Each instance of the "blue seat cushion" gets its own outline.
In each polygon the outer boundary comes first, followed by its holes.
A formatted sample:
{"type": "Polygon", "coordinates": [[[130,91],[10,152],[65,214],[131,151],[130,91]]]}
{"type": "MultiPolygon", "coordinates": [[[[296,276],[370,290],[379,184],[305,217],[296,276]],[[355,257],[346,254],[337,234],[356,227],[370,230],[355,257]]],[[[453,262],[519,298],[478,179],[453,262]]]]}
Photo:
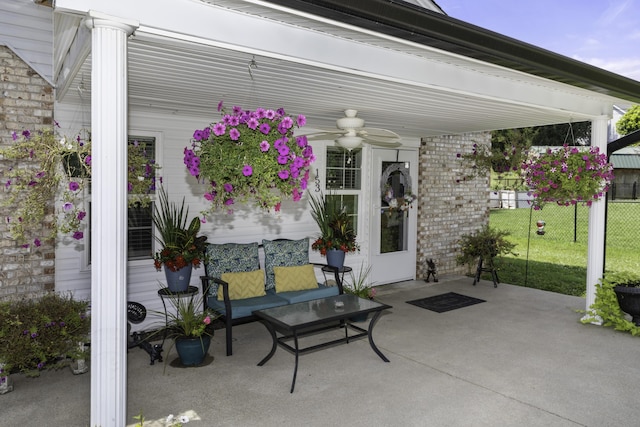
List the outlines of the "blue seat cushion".
{"type": "MultiPolygon", "coordinates": [[[[289,302],[280,296],[282,294],[277,294],[272,290],[267,291],[265,296],[247,298],[243,299],[231,300],[232,314],[232,319],[236,319],[251,316],[253,311],[265,309],[285,305],[289,302]]],[[[209,296],[207,298],[207,305],[212,309],[222,315],[226,315],[226,310],[224,305],[224,301],[218,301],[217,297],[209,296]]]]}
{"type": "Polygon", "coordinates": [[[311,289],[296,291],[281,292],[276,295],[286,300],[289,304],[307,301],[333,296],[339,295],[339,291],[337,286],[329,286],[319,285],[317,289],[311,289]]]}

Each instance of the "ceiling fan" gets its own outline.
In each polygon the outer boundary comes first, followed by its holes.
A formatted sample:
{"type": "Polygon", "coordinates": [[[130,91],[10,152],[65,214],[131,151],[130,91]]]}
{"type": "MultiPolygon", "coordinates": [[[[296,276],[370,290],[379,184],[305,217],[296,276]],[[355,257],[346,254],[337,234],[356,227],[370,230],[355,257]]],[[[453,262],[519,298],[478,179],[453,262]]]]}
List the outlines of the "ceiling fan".
{"type": "Polygon", "coordinates": [[[357,110],[351,109],[344,110],[345,116],[336,120],[337,131],[324,131],[307,135],[307,140],[323,140],[335,138],[335,141],[341,146],[349,151],[354,149],[360,147],[363,142],[378,146],[393,147],[401,145],[399,141],[401,137],[394,132],[386,129],[364,127],[365,121],[357,116],[357,110]]]}

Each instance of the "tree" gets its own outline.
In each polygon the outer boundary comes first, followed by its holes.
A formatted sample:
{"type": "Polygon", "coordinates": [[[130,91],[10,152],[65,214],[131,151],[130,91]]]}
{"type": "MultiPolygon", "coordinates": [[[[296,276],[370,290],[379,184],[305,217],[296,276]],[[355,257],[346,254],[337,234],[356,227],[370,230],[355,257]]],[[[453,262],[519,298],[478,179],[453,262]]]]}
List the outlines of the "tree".
{"type": "Polygon", "coordinates": [[[626,135],[632,132],[640,129],[640,105],[634,105],[626,111],[626,112],[619,120],[616,125],[616,129],[618,133],[622,135],[626,135]]]}

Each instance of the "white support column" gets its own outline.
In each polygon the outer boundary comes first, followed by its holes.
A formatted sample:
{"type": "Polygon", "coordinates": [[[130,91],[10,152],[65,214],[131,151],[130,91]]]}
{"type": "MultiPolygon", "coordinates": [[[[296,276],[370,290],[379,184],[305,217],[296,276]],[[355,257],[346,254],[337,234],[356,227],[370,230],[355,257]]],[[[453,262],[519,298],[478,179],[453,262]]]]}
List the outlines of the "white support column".
{"type": "MultiPolygon", "coordinates": [[[[595,301],[596,285],[602,277],[604,262],[605,220],[605,216],[606,200],[602,199],[593,203],[589,210],[588,239],[587,269],[586,286],[586,311],[595,301]]],[[[609,117],[605,116],[601,116],[592,120],[591,142],[592,146],[597,146],[601,152],[606,153],[607,147],[607,126],[609,117]]]]}
{"type": "Polygon", "coordinates": [[[92,139],[91,276],[91,426],[109,427],[126,425],[127,382],[127,311],[126,307],[127,293],[127,99],[127,39],[137,26],[135,22],[123,22],[119,19],[90,11],[85,23],[92,31],[92,100],[91,105],[92,139]]]}

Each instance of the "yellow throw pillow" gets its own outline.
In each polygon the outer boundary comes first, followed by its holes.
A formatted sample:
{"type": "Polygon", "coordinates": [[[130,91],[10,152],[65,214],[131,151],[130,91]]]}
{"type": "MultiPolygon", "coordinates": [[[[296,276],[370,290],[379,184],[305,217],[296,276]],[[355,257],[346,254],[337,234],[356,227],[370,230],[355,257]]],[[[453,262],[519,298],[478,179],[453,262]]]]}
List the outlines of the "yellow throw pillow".
{"type": "MultiPolygon", "coordinates": [[[[264,284],[264,272],[262,269],[249,272],[225,273],[221,274],[221,279],[229,284],[229,298],[233,300],[236,299],[242,299],[263,296],[266,294],[264,284]]],[[[219,289],[217,297],[219,301],[224,301],[222,286],[219,286],[219,289]]]]}
{"type": "Polygon", "coordinates": [[[308,265],[285,267],[274,267],[275,281],[275,288],[277,293],[281,292],[305,290],[308,289],[314,289],[318,287],[317,280],[314,272],[314,268],[312,264],[306,264],[308,265]]]}

